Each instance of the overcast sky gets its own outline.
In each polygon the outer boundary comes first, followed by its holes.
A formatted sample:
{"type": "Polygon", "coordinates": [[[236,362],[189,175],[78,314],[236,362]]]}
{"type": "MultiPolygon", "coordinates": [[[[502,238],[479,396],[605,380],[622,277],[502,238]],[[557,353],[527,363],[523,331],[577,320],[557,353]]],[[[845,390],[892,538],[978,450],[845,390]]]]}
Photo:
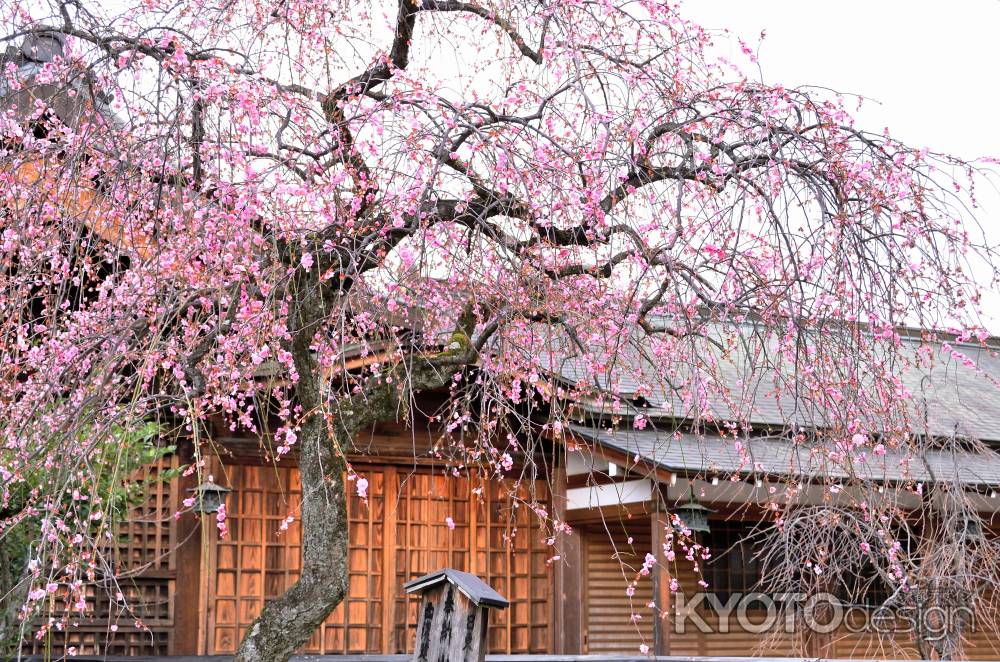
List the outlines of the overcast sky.
{"type": "MultiPolygon", "coordinates": [[[[869,99],[856,114],[859,127],[877,131],[889,126],[892,135],[910,144],[963,157],[1000,156],[1000,0],[953,0],[947,2],[920,0],[838,0],[834,2],[809,2],[801,0],[684,0],[683,13],[709,30],[728,29],[754,47],[759,43],[759,64],[764,81],[789,85],[818,85],[869,99]],[[767,31],[761,43],[760,31],[767,31]]],[[[992,242],[1000,244],[1000,192],[980,191],[983,208],[978,215],[992,242]]],[[[719,36],[716,41],[721,53],[738,60],[741,56],[735,39],[719,36]]],[[[990,297],[991,332],[1000,334],[1000,295],[990,297]]]]}
{"type": "MultiPolygon", "coordinates": [[[[913,144],[954,152],[962,156],[1000,155],[1000,131],[997,127],[1000,98],[1000,38],[1000,0],[953,0],[949,2],[918,0],[838,0],[830,3],[806,2],[799,0],[685,0],[682,12],[709,29],[728,28],[754,46],[762,29],[767,34],[760,46],[760,64],[765,80],[790,85],[812,84],[833,88],[840,92],[860,94],[871,99],[858,115],[863,124],[876,130],[888,125],[895,135],[913,144]]],[[[725,38],[719,38],[720,49],[728,50],[725,38]]]]}

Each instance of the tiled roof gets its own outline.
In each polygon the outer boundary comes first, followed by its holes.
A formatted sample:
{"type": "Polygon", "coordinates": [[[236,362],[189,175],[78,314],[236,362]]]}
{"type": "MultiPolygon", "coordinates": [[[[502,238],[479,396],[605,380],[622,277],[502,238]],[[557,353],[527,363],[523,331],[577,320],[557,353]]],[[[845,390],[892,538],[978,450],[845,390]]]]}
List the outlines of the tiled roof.
{"type": "Polygon", "coordinates": [[[641,430],[623,429],[611,430],[573,424],[569,431],[586,440],[623,453],[631,458],[637,455],[643,460],[664,469],[703,475],[785,475],[807,479],[818,476],[846,479],[852,477],[891,482],[902,481],[932,482],[957,480],[965,484],[991,486],[1000,485],[1000,454],[990,451],[928,449],[917,455],[911,451],[889,450],[881,457],[870,455],[865,460],[853,461],[849,465],[831,460],[822,447],[797,445],[786,439],[761,437],[752,439],[745,445],[748,461],[742,457],[732,440],[713,435],[704,436],[651,429],[641,430]]]}
{"type": "MultiPolygon", "coordinates": [[[[1000,441],[1000,360],[994,348],[968,344],[957,344],[953,347],[976,363],[975,369],[962,365],[941,344],[929,344],[913,337],[902,337],[899,356],[905,359],[886,371],[897,378],[914,396],[909,402],[911,431],[918,434],[926,432],[933,436],[963,436],[988,441],[1000,441]],[[922,345],[929,347],[933,361],[916,361],[917,351],[922,345]]],[[[748,404],[745,416],[756,428],[783,427],[793,424],[806,428],[824,427],[828,414],[811,406],[808,398],[795,398],[797,374],[788,367],[761,367],[760,358],[749,358],[753,343],[759,348],[770,343],[735,327],[727,327],[726,333],[743,333],[752,340],[741,339],[735,350],[717,356],[719,382],[733,394],[745,393],[748,404]],[[783,381],[781,388],[774,387],[776,375],[783,381]]],[[[615,408],[607,402],[579,402],[579,406],[595,414],[644,414],[651,418],[691,418],[691,411],[658,376],[663,372],[640,347],[628,346],[616,352],[614,365],[596,376],[599,385],[627,400],[640,392],[644,401],[641,409],[626,402],[615,408]]],[[[570,351],[553,351],[547,358],[561,379],[570,383],[593,383],[596,375],[588,373],[584,359],[570,351]]],[[[713,417],[719,420],[743,420],[719,399],[712,399],[713,417]]],[[[680,380],[693,373],[689,367],[677,366],[680,380]]],[[[881,424],[876,419],[870,427],[874,432],[881,424]]],[[[877,378],[878,372],[870,369],[869,378],[877,378]]]]}
{"type": "Polygon", "coordinates": [[[95,109],[108,121],[114,123],[118,122],[108,103],[111,98],[97,91],[80,76],[65,84],[39,83],[32,78],[42,71],[45,65],[63,54],[65,35],[56,31],[28,34],[19,46],[8,46],[0,56],[0,63],[4,66],[13,65],[22,84],[15,89],[11,88],[5,77],[0,77],[0,98],[4,112],[13,108],[16,116],[26,116],[35,112],[37,100],[44,101],[61,121],[70,126],[75,126],[82,117],[95,109]]]}

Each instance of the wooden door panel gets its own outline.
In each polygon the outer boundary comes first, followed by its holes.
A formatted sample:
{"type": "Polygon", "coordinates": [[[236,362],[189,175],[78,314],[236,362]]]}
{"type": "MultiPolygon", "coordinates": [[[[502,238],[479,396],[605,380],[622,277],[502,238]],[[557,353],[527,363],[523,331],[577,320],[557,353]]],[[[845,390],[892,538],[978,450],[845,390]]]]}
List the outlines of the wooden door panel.
{"type": "MultiPolygon", "coordinates": [[[[515,653],[545,652],[548,646],[551,581],[545,561],[551,554],[534,515],[526,505],[513,508],[505,483],[450,477],[424,470],[417,472],[388,467],[357,467],[358,473],[369,481],[367,504],[353,493],[348,497],[349,541],[349,589],[347,599],[339,605],[304,648],[304,652],[324,654],[408,651],[415,634],[415,599],[402,593],[401,584],[415,577],[447,566],[478,574],[512,601],[510,612],[495,612],[490,629],[491,651],[515,653]]],[[[286,525],[288,515],[297,515],[301,489],[295,468],[241,465],[226,469],[233,492],[228,501],[229,539],[214,541],[214,590],[208,598],[207,653],[230,654],[267,600],[280,595],[296,579],[301,567],[301,526],[297,519],[286,525]]],[[[547,505],[546,491],[537,497],[547,505]]],[[[528,499],[527,490],[522,489],[519,498],[528,499]]]]}

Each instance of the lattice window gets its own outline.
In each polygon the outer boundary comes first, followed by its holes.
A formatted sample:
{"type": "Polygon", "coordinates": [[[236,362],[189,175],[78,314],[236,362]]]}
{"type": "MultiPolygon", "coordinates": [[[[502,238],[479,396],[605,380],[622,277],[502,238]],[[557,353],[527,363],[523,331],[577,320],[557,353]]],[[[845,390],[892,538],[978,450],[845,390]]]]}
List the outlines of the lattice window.
{"type": "MultiPolygon", "coordinates": [[[[49,654],[55,658],[73,653],[83,655],[167,655],[172,652],[173,624],[174,567],[172,551],[176,540],[176,524],[173,515],[180,507],[180,498],[176,478],[163,482],[151,482],[144,501],[133,508],[117,528],[117,544],[111,555],[120,573],[116,580],[83,587],[87,607],[70,619],[63,629],[53,630],[41,640],[33,639],[28,647],[35,654],[49,654]],[[115,601],[114,596],[120,592],[125,603],[115,601]],[[113,633],[112,624],[119,628],[113,633]]],[[[176,456],[162,458],[155,464],[143,470],[143,476],[152,476],[178,465],[176,456]]],[[[58,618],[67,612],[64,599],[53,603],[53,614],[58,618]]]]}
{"type": "Polygon", "coordinates": [[[33,640],[30,647],[31,654],[47,656],[52,659],[61,659],[66,656],[81,655],[136,656],[160,656],[168,654],[173,634],[171,628],[160,627],[144,629],[120,626],[117,632],[110,632],[108,623],[103,625],[72,625],[66,630],[52,632],[41,640],[33,640]]]}
{"type": "MultiPolygon", "coordinates": [[[[209,648],[215,654],[234,653],[245,630],[254,620],[267,601],[279,596],[298,579],[301,569],[301,524],[296,518],[282,531],[284,521],[290,514],[298,518],[301,496],[298,469],[267,466],[236,466],[227,467],[227,476],[233,489],[227,510],[230,536],[214,544],[215,586],[210,598],[212,614],[209,648]]],[[[382,558],[383,478],[380,472],[365,472],[369,482],[367,507],[355,494],[348,499],[349,537],[349,594],[306,645],[304,651],[312,653],[344,653],[380,650],[382,642],[382,558]]]]}
{"type": "Polygon", "coordinates": [[[708,591],[715,593],[722,604],[726,604],[731,595],[749,593],[761,590],[759,585],[762,575],[762,568],[754,543],[748,539],[753,530],[752,523],[732,521],[712,521],[710,533],[705,538],[713,556],[703,567],[704,580],[708,582],[708,591]]]}
{"type": "Polygon", "coordinates": [[[243,632],[260,612],[266,600],[279,596],[297,579],[301,565],[300,552],[301,528],[297,519],[286,526],[287,530],[282,531],[282,521],[291,513],[298,513],[300,498],[298,469],[234,465],[226,468],[227,477],[233,489],[227,500],[229,535],[224,539],[217,539],[213,547],[215,571],[214,585],[210,591],[210,609],[214,617],[209,632],[210,648],[218,653],[234,653],[243,632]]]}
{"type": "MultiPolygon", "coordinates": [[[[173,570],[173,543],[176,538],[176,521],[173,515],[179,510],[181,498],[176,489],[177,481],[173,479],[168,481],[150,481],[144,502],[133,508],[125,521],[120,524],[118,536],[120,541],[116,551],[120,568],[146,573],[173,570]]],[[[156,464],[143,470],[142,475],[154,479],[160,472],[178,467],[176,455],[160,459],[156,464]]]]}
{"type": "Polygon", "coordinates": [[[347,598],[334,610],[305,648],[308,652],[329,653],[361,653],[381,650],[383,626],[382,600],[384,576],[383,563],[383,523],[385,512],[385,485],[383,472],[361,470],[369,482],[367,506],[350,487],[347,506],[349,524],[349,586],[347,598]]]}
{"type": "MultiPolygon", "coordinates": [[[[553,552],[541,538],[537,516],[522,504],[515,508],[507,495],[510,489],[506,483],[489,482],[484,490],[484,498],[475,502],[480,514],[477,518],[477,536],[476,553],[484,563],[477,562],[477,570],[483,579],[511,601],[509,609],[496,612],[491,622],[489,638],[491,651],[515,653],[548,652],[549,636],[551,578],[545,562],[553,552]],[[483,545],[483,533],[489,527],[489,545],[483,545]]],[[[529,496],[523,486],[518,497],[525,500],[529,496]]],[[[548,499],[546,493],[535,495],[544,502],[548,499]]]]}
{"type": "MultiPolygon", "coordinates": [[[[402,471],[397,476],[396,487],[397,501],[395,505],[396,541],[394,583],[397,588],[413,578],[446,567],[476,572],[469,564],[470,536],[472,510],[470,506],[471,488],[468,479],[402,471]],[[453,518],[454,529],[448,528],[447,517],[453,518]]],[[[394,626],[388,652],[404,652],[412,649],[415,634],[417,602],[398,589],[393,604],[394,626]]]]}

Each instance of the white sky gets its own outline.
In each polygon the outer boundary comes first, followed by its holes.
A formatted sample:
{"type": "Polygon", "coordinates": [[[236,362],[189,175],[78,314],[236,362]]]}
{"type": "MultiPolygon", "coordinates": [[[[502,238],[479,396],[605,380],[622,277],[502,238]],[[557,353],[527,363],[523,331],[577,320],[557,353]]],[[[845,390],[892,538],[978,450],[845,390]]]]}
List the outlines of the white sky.
{"type": "MultiPolygon", "coordinates": [[[[719,53],[744,62],[734,36],[742,37],[752,48],[759,44],[760,73],[766,82],[827,87],[846,94],[858,94],[869,99],[856,114],[859,127],[878,132],[888,126],[893,136],[913,145],[968,158],[1000,155],[1000,0],[952,0],[948,2],[921,0],[838,0],[831,2],[796,0],[685,0],[681,13],[713,31],[728,28],[733,36],[716,38],[719,53]],[[758,38],[762,30],[767,30],[763,42],[758,38]]],[[[1000,244],[1000,192],[981,189],[979,218],[992,243],[1000,244]]],[[[1000,293],[987,298],[991,332],[1000,334],[1000,293]]]]}

